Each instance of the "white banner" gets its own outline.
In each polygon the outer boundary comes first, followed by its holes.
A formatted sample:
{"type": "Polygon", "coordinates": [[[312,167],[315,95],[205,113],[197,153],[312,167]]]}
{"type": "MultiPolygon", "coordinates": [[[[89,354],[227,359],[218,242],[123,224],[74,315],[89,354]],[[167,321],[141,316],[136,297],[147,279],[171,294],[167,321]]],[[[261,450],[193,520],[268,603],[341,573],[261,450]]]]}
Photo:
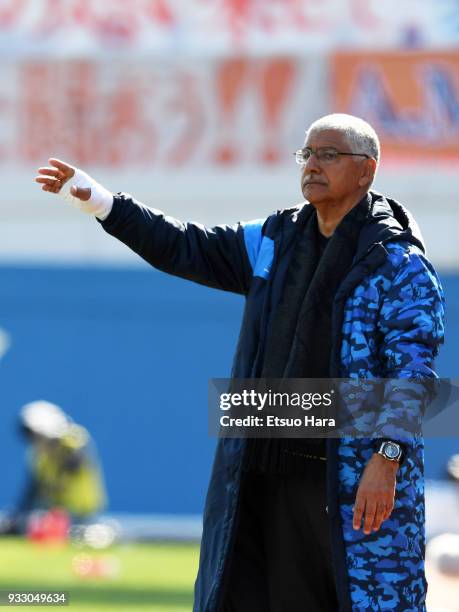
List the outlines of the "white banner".
{"type": "Polygon", "coordinates": [[[269,53],[287,51],[305,54],[314,49],[325,50],[340,47],[372,47],[381,48],[456,45],[459,37],[459,7],[456,0],[298,0],[105,0],[0,0],[0,49],[9,54],[47,52],[58,55],[89,54],[118,50],[155,51],[171,55],[185,51],[199,54],[201,50],[229,54],[235,51],[269,53]]]}
{"type": "Polygon", "coordinates": [[[325,59],[298,60],[282,57],[261,59],[210,59],[197,63],[191,60],[154,62],[148,61],[28,60],[0,65],[0,80],[9,84],[0,97],[0,167],[10,163],[20,165],[41,163],[52,154],[86,167],[95,165],[116,169],[128,167],[143,168],[206,166],[220,167],[254,165],[269,166],[293,163],[292,151],[302,144],[304,131],[308,124],[328,108],[325,59]]]}

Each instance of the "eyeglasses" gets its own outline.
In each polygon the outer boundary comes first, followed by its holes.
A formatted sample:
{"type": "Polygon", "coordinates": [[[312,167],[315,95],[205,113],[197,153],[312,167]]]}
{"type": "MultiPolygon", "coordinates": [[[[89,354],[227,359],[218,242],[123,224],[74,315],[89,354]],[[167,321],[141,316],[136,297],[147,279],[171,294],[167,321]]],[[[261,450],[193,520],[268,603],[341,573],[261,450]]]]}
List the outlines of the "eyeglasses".
{"type": "Polygon", "coordinates": [[[370,159],[370,155],[348,152],[341,152],[329,147],[321,147],[315,150],[308,147],[298,150],[294,153],[296,162],[296,163],[303,167],[314,153],[318,162],[325,164],[331,164],[337,161],[340,155],[349,156],[361,156],[370,159]]]}

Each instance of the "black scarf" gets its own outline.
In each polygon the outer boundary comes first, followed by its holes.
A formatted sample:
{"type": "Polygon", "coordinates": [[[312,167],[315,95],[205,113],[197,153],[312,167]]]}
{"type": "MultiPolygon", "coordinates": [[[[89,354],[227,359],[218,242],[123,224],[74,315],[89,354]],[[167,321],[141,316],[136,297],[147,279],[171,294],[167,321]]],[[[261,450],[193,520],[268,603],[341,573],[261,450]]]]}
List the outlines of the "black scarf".
{"type": "MultiPolygon", "coordinates": [[[[317,214],[313,207],[306,211],[303,223],[299,228],[281,299],[272,315],[267,336],[260,378],[326,378],[330,376],[330,364],[332,343],[331,322],[333,300],[337,290],[351,268],[356,252],[360,232],[370,212],[371,199],[366,195],[357,205],[352,208],[340,222],[325,248],[318,229],[317,214]]],[[[296,473],[307,469],[307,457],[326,457],[325,439],[276,439],[249,439],[245,461],[246,469],[255,469],[272,473],[296,473]]]]}

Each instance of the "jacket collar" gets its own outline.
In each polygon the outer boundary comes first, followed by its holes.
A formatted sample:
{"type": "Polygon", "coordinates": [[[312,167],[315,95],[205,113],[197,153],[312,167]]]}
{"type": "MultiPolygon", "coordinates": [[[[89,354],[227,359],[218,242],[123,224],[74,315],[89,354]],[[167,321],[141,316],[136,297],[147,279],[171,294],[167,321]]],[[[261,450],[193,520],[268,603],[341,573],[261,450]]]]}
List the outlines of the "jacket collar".
{"type": "MultiPolygon", "coordinates": [[[[361,231],[358,242],[354,265],[366,257],[371,250],[375,264],[381,261],[386,251],[384,247],[385,243],[395,241],[405,241],[415,245],[425,252],[424,242],[419,228],[414,218],[408,210],[398,202],[375,191],[371,190],[364,196],[370,203],[368,219],[361,231]]],[[[273,237],[281,235],[281,251],[285,253],[315,208],[306,201],[301,204],[281,211],[271,218],[265,229],[266,235],[273,237]]]]}
{"type": "Polygon", "coordinates": [[[383,245],[390,241],[406,241],[415,245],[425,252],[424,242],[419,227],[410,212],[398,202],[374,191],[370,191],[365,197],[370,200],[370,210],[367,222],[362,229],[359,239],[355,262],[363,258],[372,247],[378,244],[383,245]]]}
{"type": "MultiPolygon", "coordinates": [[[[405,207],[395,200],[388,198],[373,190],[367,193],[363,198],[369,200],[370,208],[367,222],[361,232],[358,244],[356,260],[360,259],[372,246],[378,243],[384,244],[389,241],[406,241],[416,245],[425,253],[425,247],[421,232],[413,216],[405,207]]],[[[280,216],[283,221],[284,238],[287,242],[295,236],[296,232],[300,230],[314,209],[307,201],[297,206],[280,211],[280,216]]],[[[278,217],[276,228],[280,227],[277,224],[282,222],[278,217]]]]}

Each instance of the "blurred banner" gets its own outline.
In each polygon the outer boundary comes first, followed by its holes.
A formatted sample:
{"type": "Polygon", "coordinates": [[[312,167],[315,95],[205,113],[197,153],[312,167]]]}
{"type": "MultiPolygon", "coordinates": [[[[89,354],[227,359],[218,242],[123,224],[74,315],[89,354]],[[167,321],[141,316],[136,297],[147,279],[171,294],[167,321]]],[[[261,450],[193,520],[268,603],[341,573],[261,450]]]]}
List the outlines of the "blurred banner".
{"type": "Polygon", "coordinates": [[[115,62],[94,59],[30,60],[0,64],[0,78],[11,85],[0,95],[0,165],[40,163],[52,153],[84,166],[180,168],[200,166],[221,167],[267,166],[293,164],[292,153],[302,142],[305,127],[317,117],[331,110],[350,113],[368,119],[381,137],[384,159],[403,158],[413,163],[431,158],[457,160],[459,156],[459,52],[363,53],[338,52],[329,58],[265,57],[207,58],[198,63],[190,59],[153,63],[145,59],[125,59],[115,62]]]}
{"type": "Polygon", "coordinates": [[[380,137],[384,156],[403,157],[412,161],[422,161],[430,158],[459,160],[459,51],[445,52],[422,52],[356,53],[338,52],[331,59],[332,81],[331,90],[333,110],[361,116],[372,124],[380,137]]]}
{"type": "Polygon", "coordinates": [[[11,85],[3,90],[0,101],[0,166],[10,162],[15,164],[42,163],[51,153],[86,167],[96,165],[110,168],[123,166],[168,167],[178,168],[197,164],[215,166],[271,165],[280,162],[293,164],[292,151],[302,144],[304,127],[328,105],[324,77],[325,59],[271,58],[205,59],[198,64],[186,59],[153,63],[145,59],[111,62],[103,60],[28,60],[0,64],[0,78],[11,85]]]}
{"type": "Polygon", "coordinates": [[[459,6],[455,0],[354,0],[202,0],[114,0],[107,2],[92,0],[3,0],[0,4],[0,44],[10,53],[16,51],[23,53],[39,48],[59,53],[90,52],[95,49],[109,51],[115,47],[134,48],[138,50],[161,50],[171,54],[182,47],[232,53],[236,43],[246,51],[255,50],[272,52],[294,48],[304,54],[314,48],[329,49],[339,45],[365,47],[388,47],[455,44],[459,25],[459,6]]]}

